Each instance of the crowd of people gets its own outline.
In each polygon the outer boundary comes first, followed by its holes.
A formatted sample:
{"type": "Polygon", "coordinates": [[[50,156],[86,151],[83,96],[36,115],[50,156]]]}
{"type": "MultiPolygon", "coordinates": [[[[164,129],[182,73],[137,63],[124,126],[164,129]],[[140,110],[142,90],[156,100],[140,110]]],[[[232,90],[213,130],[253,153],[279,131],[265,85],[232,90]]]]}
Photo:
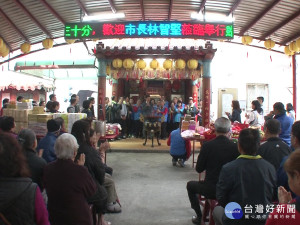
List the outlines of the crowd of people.
{"type": "MultiPolygon", "coordinates": [[[[285,224],[300,224],[300,121],[295,121],[295,114],[291,104],[284,105],[280,102],[275,103],[271,112],[265,116],[262,107],[263,98],[252,101],[252,111],[247,114],[246,121],[251,127],[240,132],[237,144],[230,140],[231,126],[236,121],[241,122],[241,111],[238,101],[232,101],[232,113],[226,113],[227,117],[218,118],[214,123],[216,138],[203,143],[196,165],[196,171],[201,175],[205,173],[204,180],[189,181],[186,187],[191,206],[197,215],[192,218],[193,224],[201,224],[203,219],[199,201],[199,195],[219,202],[213,212],[214,220],[217,225],[238,224],[265,224],[270,225],[285,224]],[[244,213],[240,219],[233,220],[226,217],[226,206],[233,202],[238,203],[244,213]],[[288,207],[293,209],[294,218],[289,218],[288,207]],[[264,128],[264,137],[260,137],[259,128],[264,128]]],[[[106,141],[99,146],[97,133],[91,128],[91,119],[78,120],[74,123],[71,134],[65,132],[63,118],[52,119],[47,122],[47,135],[38,142],[35,133],[29,129],[23,129],[18,134],[14,133],[14,117],[0,117],[0,219],[8,224],[23,224],[24,220],[31,224],[99,224],[106,225],[110,223],[104,220],[104,213],[117,213],[122,211],[113,176],[113,169],[105,163],[105,151],[110,147],[106,141]]],[[[140,116],[157,116],[162,124],[161,138],[169,137],[170,153],[172,157],[172,165],[183,167],[191,152],[191,143],[181,138],[179,126],[182,115],[189,114],[193,117],[199,115],[199,109],[190,98],[188,104],[182,104],[181,99],[174,98],[170,104],[162,97],[156,101],[146,95],[145,101],[139,99],[135,105],[132,99],[121,97],[117,103],[113,96],[111,104],[106,97],[106,118],[108,122],[121,123],[123,136],[143,137],[143,131],[140,116]]],[[[78,97],[73,95],[67,112],[78,112],[78,97]]],[[[93,117],[93,99],[85,100],[83,109],[93,117]]]]}
{"type": "MultiPolygon", "coordinates": [[[[203,196],[207,199],[209,199],[219,202],[213,211],[213,217],[216,225],[222,225],[236,224],[249,225],[299,224],[300,222],[300,148],[300,121],[294,122],[295,117],[290,104],[287,105],[289,110],[285,110],[284,105],[280,102],[276,102],[273,106],[273,111],[264,117],[258,100],[252,101],[253,111],[253,115],[249,115],[250,125],[251,119],[260,125],[241,130],[237,144],[229,139],[231,131],[231,124],[240,119],[239,115],[241,112],[236,101],[232,102],[233,110],[232,114],[227,114],[229,118],[222,117],[215,120],[215,126],[216,138],[210,141],[203,143],[197,160],[196,171],[202,176],[205,172],[205,179],[196,181],[189,181],[187,184],[187,190],[190,203],[196,214],[192,219],[193,224],[203,224],[202,214],[199,203],[199,196],[203,196]],[[230,204],[238,203],[241,213],[237,207],[229,209],[230,204]],[[260,136],[259,130],[263,125],[264,133],[264,137],[260,136]],[[231,217],[227,214],[230,210],[236,213],[235,217],[231,217]],[[258,116],[262,116],[264,122],[260,124],[258,116]]],[[[172,154],[172,164],[174,157],[172,154]]]]}
{"type": "Polygon", "coordinates": [[[122,211],[113,177],[113,169],[105,164],[105,151],[110,147],[107,141],[98,145],[99,136],[91,127],[91,121],[87,119],[78,120],[73,125],[71,134],[65,132],[62,118],[48,120],[47,125],[48,134],[37,143],[36,135],[31,129],[23,129],[17,134],[13,133],[14,123],[14,117],[0,117],[0,214],[0,221],[6,224],[15,224],[34,224],[44,225],[51,224],[84,224],[89,225],[93,224],[106,225],[110,223],[104,220],[104,213],[118,213],[122,211]]]}
{"type": "Polygon", "coordinates": [[[114,95],[111,99],[111,103],[108,97],[105,98],[106,121],[110,123],[119,123],[122,128],[121,134],[121,138],[133,137],[140,138],[145,138],[145,133],[143,129],[143,122],[141,122],[141,115],[144,119],[144,121],[151,120],[152,118],[156,118],[158,122],[161,122],[161,130],[160,135],[161,139],[165,140],[173,130],[176,130],[179,126],[180,121],[183,116],[187,114],[194,118],[198,115],[198,121],[201,117],[200,111],[201,105],[198,105],[194,102],[192,97],[189,98],[188,104],[184,104],[181,98],[174,97],[171,102],[167,101],[164,95],[156,99],[150,98],[150,95],[147,95],[143,98],[137,100],[136,105],[133,98],[125,97],[127,98],[121,97],[117,100],[114,95]]]}

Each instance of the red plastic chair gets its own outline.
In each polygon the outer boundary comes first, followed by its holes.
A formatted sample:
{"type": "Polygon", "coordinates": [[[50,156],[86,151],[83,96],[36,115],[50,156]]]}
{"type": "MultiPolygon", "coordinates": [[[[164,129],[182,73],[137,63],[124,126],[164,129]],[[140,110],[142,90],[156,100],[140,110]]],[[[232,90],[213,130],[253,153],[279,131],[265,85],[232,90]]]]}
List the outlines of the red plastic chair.
{"type": "Polygon", "coordinates": [[[209,225],[215,225],[215,223],[213,217],[213,211],[216,206],[217,206],[218,202],[217,200],[209,199],[205,199],[205,201],[202,216],[201,225],[205,225],[207,221],[209,225]]]}

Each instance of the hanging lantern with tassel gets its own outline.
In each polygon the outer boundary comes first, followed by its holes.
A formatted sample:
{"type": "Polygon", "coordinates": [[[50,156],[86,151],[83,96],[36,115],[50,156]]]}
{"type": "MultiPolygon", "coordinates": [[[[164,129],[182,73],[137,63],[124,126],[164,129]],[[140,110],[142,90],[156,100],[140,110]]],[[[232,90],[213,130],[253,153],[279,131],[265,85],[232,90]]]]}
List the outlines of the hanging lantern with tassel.
{"type": "Polygon", "coordinates": [[[186,64],[184,60],[180,59],[178,59],[177,61],[176,59],[175,65],[176,69],[181,69],[181,70],[185,68],[186,64]]]}
{"type": "Polygon", "coordinates": [[[132,59],[128,58],[123,61],[123,66],[126,70],[126,79],[128,82],[129,78],[129,72],[128,70],[132,69],[134,66],[134,61],[132,59]]]}
{"type": "Polygon", "coordinates": [[[0,47],[0,56],[4,57],[3,58],[7,56],[9,53],[9,48],[7,47],[5,43],[4,42],[1,49],[0,47]]]}
{"type": "Polygon", "coordinates": [[[290,43],[289,46],[289,50],[292,52],[299,52],[299,49],[296,44],[296,41],[294,41],[290,43]]]}
{"type": "Polygon", "coordinates": [[[150,63],[150,68],[154,69],[155,71],[159,66],[159,62],[155,59],[153,59],[150,63]]]}
{"type": "Polygon", "coordinates": [[[167,70],[170,70],[172,67],[172,60],[168,59],[166,59],[163,63],[163,68],[167,70]]]}
{"type": "MultiPolygon", "coordinates": [[[[150,63],[150,69],[151,67],[154,71],[154,74],[153,74],[155,78],[157,74],[157,69],[159,66],[159,62],[155,59],[153,59],[150,63]]],[[[152,73],[150,73],[150,78],[152,78],[152,73]]]]}
{"type": "Polygon", "coordinates": [[[112,64],[115,69],[120,69],[122,66],[122,60],[118,58],[117,58],[113,60],[112,64]]]}
{"type": "Polygon", "coordinates": [[[141,59],[137,61],[137,67],[139,70],[138,76],[140,79],[141,81],[142,77],[142,69],[143,71],[146,67],[146,62],[142,59],[141,59]]]}
{"type": "Polygon", "coordinates": [[[146,62],[142,59],[141,59],[137,61],[137,68],[140,70],[142,70],[146,68],[146,62]]]}
{"type": "Polygon", "coordinates": [[[275,42],[270,39],[266,40],[266,42],[265,40],[264,45],[266,49],[270,49],[274,48],[275,44],[275,42]]]}
{"type": "Polygon", "coordinates": [[[296,46],[300,49],[300,38],[295,41],[296,42],[296,46]]]}
{"type": "Polygon", "coordinates": [[[198,61],[195,59],[190,59],[189,61],[188,59],[187,65],[190,70],[193,70],[197,69],[198,65],[198,61]]]}
{"type": "Polygon", "coordinates": [[[76,40],[74,39],[65,39],[65,41],[69,44],[71,44],[75,43],[76,40]]]}
{"type": "Polygon", "coordinates": [[[124,60],[123,63],[123,67],[126,69],[132,69],[134,65],[134,61],[132,59],[128,58],[124,60]]]}
{"type": "Polygon", "coordinates": [[[53,39],[49,38],[45,39],[42,41],[42,44],[45,49],[49,49],[53,47],[53,39]]]}
{"type": "Polygon", "coordinates": [[[4,52],[0,52],[0,54],[4,59],[9,53],[9,49],[8,48],[4,50],[2,51],[4,52]]]}
{"type": "Polygon", "coordinates": [[[284,51],[285,54],[289,56],[293,55],[294,53],[295,52],[291,52],[289,48],[289,46],[285,46],[284,51]]]}
{"type": "Polygon", "coordinates": [[[4,49],[4,46],[6,46],[2,38],[0,38],[0,51],[3,47],[4,49]]]}
{"type": "Polygon", "coordinates": [[[169,71],[172,67],[172,61],[173,60],[167,59],[163,62],[163,67],[167,72],[167,78],[170,79],[170,75],[169,71]]]}
{"type": "Polygon", "coordinates": [[[195,59],[190,59],[189,61],[188,59],[187,65],[190,70],[192,70],[191,80],[192,79],[194,82],[195,78],[195,77],[193,73],[196,68],[197,70],[198,65],[198,61],[195,59]]]}
{"type": "Polygon", "coordinates": [[[30,52],[31,48],[31,47],[30,43],[26,42],[22,44],[20,48],[21,48],[22,53],[26,54],[30,52]]]}
{"type": "Polygon", "coordinates": [[[245,45],[250,45],[252,43],[253,39],[251,36],[242,36],[242,43],[245,45]]]}

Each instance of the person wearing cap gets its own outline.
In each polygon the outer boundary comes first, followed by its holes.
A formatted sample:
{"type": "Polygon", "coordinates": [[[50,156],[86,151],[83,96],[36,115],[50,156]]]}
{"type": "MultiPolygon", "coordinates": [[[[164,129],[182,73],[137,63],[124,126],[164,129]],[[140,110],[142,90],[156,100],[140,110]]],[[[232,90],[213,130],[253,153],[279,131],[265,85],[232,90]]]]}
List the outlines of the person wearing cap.
{"type": "Polygon", "coordinates": [[[291,146],[291,137],[290,135],[293,123],[293,122],[292,118],[291,118],[286,115],[286,111],[284,106],[283,103],[279,102],[276,102],[273,106],[274,119],[277,119],[280,123],[281,129],[281,133],[279,134],[279,138],[280,138],[286,143],[290,146],[291,146]]]}
{"type": "Polygon", "coordinates": [[[184,114],[188,114],[192,116],[190,117],[196,117],[194,116],[198,114],[198,111],[193,101],[193,98],[191,97],[189,97],[189,101],[188,105],[185,105],[184,110],[184,114]]]}
{"type": "Polygon", "coordinates": [[[49,163],[56,160],[56,158],[57,158],[54,150],[54,146],[57,138],[60,133],[60,125],[53,119],[47,121],[47,129],[48,131],[45,137],[41,139],[37,147],[37,152],[43,151],[42,152],[42,157],[47,161],[45,162],[49,163]]]}

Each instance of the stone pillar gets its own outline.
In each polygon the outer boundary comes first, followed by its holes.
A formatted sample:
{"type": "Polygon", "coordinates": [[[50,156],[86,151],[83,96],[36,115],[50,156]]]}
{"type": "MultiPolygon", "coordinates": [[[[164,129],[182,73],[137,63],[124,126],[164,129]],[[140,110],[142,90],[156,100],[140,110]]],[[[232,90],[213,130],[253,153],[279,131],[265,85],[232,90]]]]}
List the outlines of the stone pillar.
{"type": "Polygon", "coordinates": [[[209,125],[210,121],[210,111],[211,93],[211,80],[210,69],[211,59],[207,59],[203,61],[203,76],[202,83],[203,81],[202,92],[202,123],[204,127],[207,127],[209,125]]]}
{"type": "Polygon", "coordinates": [[[106,63],[105,59],[98,59],[98,75],[97,73],[98,79],[98,120],[105,120],[105,106],[106,88],[106,63]]]}

